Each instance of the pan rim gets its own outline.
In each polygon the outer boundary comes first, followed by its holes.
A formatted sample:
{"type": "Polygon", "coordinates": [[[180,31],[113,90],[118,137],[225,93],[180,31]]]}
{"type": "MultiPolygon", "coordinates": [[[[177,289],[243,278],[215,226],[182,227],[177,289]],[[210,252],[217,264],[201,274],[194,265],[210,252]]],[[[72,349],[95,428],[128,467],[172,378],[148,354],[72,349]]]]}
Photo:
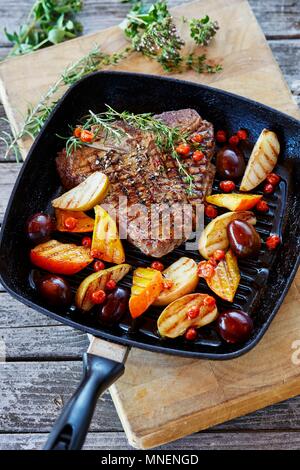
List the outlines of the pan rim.
{"type": "MultiPolygon", "coordinates": [[[[99,334],[95,334],[95,328],[78,323],[71,319],[55,313],[22,296],[7,284],[0,272],[0,280],[5,289],[15,298],[24,304],[62,323],[98,337],[118,343],[160,353],[176,355],[183,357],[203,358],[217,360],[226,360],[238,357],[248,352],[256,346],[268,329],[280,307],[294,279],[300,264],[300,251],[297,256],[296,262],[290,273],[289,277],[272,312],[264,324],[252,339],[248,341],[244,347],[235,351],[231,351],[226,353],[202,352],[174,349],[170,347],[149,344],[144,342],[117,336],[113,334],[107,333],[99,329],[99,334]]],[[[170,77],[164,77],[151,74],[117,71],[98,71],[84,77],[69,88],[58,101],[55,107],[44,124],[40,132],[33,143],[24,162],[17,178],[7,206],[0,235],[0,250],[2,247],[3,236],[6,224],[19,183],[26,168],[31,156],[39,144],[41,137],[45,129],[67,96],[83,82],[94,76],[100,75],[136,77],[140,77],[173,83],[183,84],[214,92],[221,96],[231,97],[260,109],[275,113],[278,117],[282,116],[292,124],[299,126],[300,120],[299,120],[273,108],[245,97],[210,86],[170,77]]]]}

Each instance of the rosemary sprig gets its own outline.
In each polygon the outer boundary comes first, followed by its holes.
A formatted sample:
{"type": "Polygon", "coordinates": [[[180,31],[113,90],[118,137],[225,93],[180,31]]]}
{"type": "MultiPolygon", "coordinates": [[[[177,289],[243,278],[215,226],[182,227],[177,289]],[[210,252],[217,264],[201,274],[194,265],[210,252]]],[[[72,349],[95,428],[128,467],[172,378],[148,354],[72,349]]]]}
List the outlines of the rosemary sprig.
{"type": "MultiPolygon", "coordinates": [[[[184,134],[176,127],[172,128],[168,126],[161,121],[155,118],[152,113],[133,114],[127,111],[119,112],[107,105],[107,111],[96,114],[89,110],[89,115],[82,126],[82,129],[90,129],[94,126],[99,126],[105,130],[104,142],[108,136],[118,140],[126,135],[125,131],[115,126],[115,122],[120,120],[142,131],[153,133],[155,139],[156,145],[165,152],[170,152],[171,157],[176,160],[179,172],[183,178],[184,182],[188,184],[188,192],[193,193],[193,178],[188,172],[184,164],[176,151],[176,144],[186,140],[188,134],[184,134]]],[[[76,139],[76,145],[91,145],[81,142],[79,138],[72,136],[66,141],[66,151],[68,156],[71,157],[74,147],[74,142],[76,139]]],[[[97,138],[97,134],[94,134],[94,140],[97,138]]]]}
{"type": "Polygon", "coordinates": [[[6,143],[6,151],[4,157],[5,159],[12,152],[14,152],[18,161],[20,154],[18,146],[18,141],[25,137],[35,138],[40,131],[42,127],[57,103],[57,99],[55,97],[63,87],[72,85],[82,78],[86,75],[99,69],[103,66],[113,65],[124,59],[126,55],[132,50],[128,47],[122,51],[111,55],[101,52],[98,46],[95,46],[90,52],[66,68],[58,79],[48,90],[36,106],[29,108],[22,128],[12,136],[3,134],[0,139],[6,143]]]}

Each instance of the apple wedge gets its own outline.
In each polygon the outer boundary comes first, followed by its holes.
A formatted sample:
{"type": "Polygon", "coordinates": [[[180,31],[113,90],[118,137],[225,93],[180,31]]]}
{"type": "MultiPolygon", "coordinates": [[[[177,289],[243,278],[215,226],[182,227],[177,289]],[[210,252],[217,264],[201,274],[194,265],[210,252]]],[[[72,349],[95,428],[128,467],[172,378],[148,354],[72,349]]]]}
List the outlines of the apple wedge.
{"type": "Polygon", "coordinates": [[[216,319],[218,315],[215,299],[207,294],[193,293],[184,296],[174,301],[165,308],[159,317],[157,323],[159,333],[163,337],[175,338],[184,334],[189,327],[194,327],[198,328],[207,325],[216,319]],[[197,316],[192,318],[189,317],[189,311],[197,309],[199,312],[197,316]]]}
{"type": "Polygon", "coordinates": [[[273,132],[267,129],[263,129],[252,151],[240,186],[240,191],[249,191],[258,186],[274,168],[277,163],[278,157],[280,150],[280,146],[277,135],[273,132]]]}
{"type": "Polygon", "coordinates": [[[82,310],[86,312],[90,310],[94,305],[91,299],[94,292],[101,289],[104,290],[107,282],[110,280],[113,280],[117,283],[128,273],[131,268],[130,264],[121,264],[116,266],[96,272],[90,275],[83,280],[79,286],[76,292],[75,301],[77,307],[82,310]]]}
{"type": "Polygon", "coordinates": [[[229,247],[229,242],[227,234],[227,227],[229,223],[236,219],[240,220],[245,221],[253,225],[257,224],[256,223],[256,219],[253,213],[249,211],[242,211],[238,212],[228,212],[217,217],[210,222],[205,228],[201,234],[199,241],[198,248],[200,253],[203,257],[207,259],[213,255],[214,251],[219,250],[225,250],[229,247]]]}
{"type": "Polygon", "coordinates": [[[133,282],[131,290],[131,296],[129,302],[129,309],[132,317],[135,318],[139,316],[144,313],[159,295],[163,288],[163,279],[162,274],[160,271],[150,268],[138,268],[134,271],[133,278],[133,282]]]}
{"type": "Polygon", "coordinates": [[[55,240],[52,240],[38,245],[31,250],[30,257],[31,262],[36,266],[47,271],[58,274],[73,275],[86,267],[86,266],[94,260],[90,255],[90,249],[83,246],[79,246],[69,243],[62,243],[55,240]]]}
{"type": "Polygon", "coordinates": [[[53,208],[56,208],[77,211],[86,211],[91,209],[105,198],[109,188],[109,181],[107,176],[100,172],[94,172],[81,183],[77,186],[52,201],[53,208]]]}
{"type": "Polygon", "coordinates": [[[183,296],[192,292],[195,290],[199,280],[197,273],[197,263],[192,259],[185,257],[181,257],[175,262],[163,271],[163,276],[166,280],[171,281],[171,287],[162,289],[162,291],[152,305],[159,306],[164,306],[183,296]]]}
{"type": "Polygon", "coordinates": [[[94,208],[95,212],[95,224],[93,234],[91,249],[91,253],[93,257],[101,259],[101,260],[116,264],[122,264],[125,260],[125,253],[120,239],[115,221],[113,219],[101,206],[98,205],[94,208]]]}
{"type": "Polygon", "coordinates": [[[254,208],[259,201],[264,196],[260,195],[256,195],[250,194],[252,195],[244,194],[233,193],[229,194],[216,194],[206,197],[206,201],[211,204],[229,209],[231,211],[246,211],[254,208]]]}
{"type": "Polygon", "coordinates": [[[77,233],[81,233],[92,232],[94,227],[94,219],[88,216],[82,211],[72,211],[61,209],[55,209],[56,229],[61,232],[77,233]],[[65,222],[69,217],[75,219],[76,223],[74,228],[68,228],[65,222]]]}
{"type": "Polygon", "coordinates": [[[211,290],[215,293],[221,298],[230,302],[233,302],[234,297],[240,281],[240,274],[236,256],[234,254],[231,249],[227,251],[224,259],[220,261],[214,271],[214,274],[210,277],[206,278],[206,281],[211,290]]]}

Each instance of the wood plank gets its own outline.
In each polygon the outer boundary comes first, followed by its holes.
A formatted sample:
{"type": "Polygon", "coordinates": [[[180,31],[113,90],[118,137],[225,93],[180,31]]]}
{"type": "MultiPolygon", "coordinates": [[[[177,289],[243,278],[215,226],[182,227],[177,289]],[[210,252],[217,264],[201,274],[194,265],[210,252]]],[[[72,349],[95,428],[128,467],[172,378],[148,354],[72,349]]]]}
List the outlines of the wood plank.
{"type": "MultiPolygon", "coordinates": [[[[264,3],[259,0],[250,0],[249,2],[255,14],[258,21],[267,37],[300,37],[299,5],[297,0],[268,0],[264,3]]],[[[120,0],[85,0],[83,12],[78,16],[84,26],[84,35],[110,26],[115,25],[122,21],[129,9],[128,4],[122,4],[120,0]]],[[[16,29],[26,18],[32,4],[32,0],[19,0],[16,2],[13,0],[7,0],[1,3],[0,8],[0,12],[2,24],[6,26],[9,31],[16,29]]],[[[169,0],[168,2],[171,7],[190,2],[188,0],[169,0]]],[[[0,45],[8,45],[8,42],[1,29],[0,36],[0,45]]]]}
{"type": "MultiPolygon", "coordinates": [[[[221,433],[203,432],[159,447],[158,450],[168,450],[172,452],[180,450],[190,451],[197,450],[201,451],[208,450],[298,450],[300,445],[300,432],[269,432],[261,433],[257,432],[245,433],[221,433]]],[[[105,450],[133,450],[128,444],[124,433],[118,432],[100,433],[96,432],[92,433],[90,432],[87,437],[83,450],[94,450],[98,451],[105,450]]],[[[39,434],[41,433],[29,434],[22,433],[20,434],[0,434],[0,448],[3,450],[41,450],[47,438],[47,434],[39,434]]]]}
{"type": "MultiPolygon", "coordinates": [[[[1,433],[6,432],[49,432],[64,404],[75,390],[80,381],[82,372],[82,363],[78,362],[60,362],[4,363],[0,364],[1,390],[0,415],[0,427],[1,433]]],[[[121,430],[121,426],[108,392],[99,399],[91,430],[95,424],[97,429],[106,430],[121,430]]]]}
{"type": "MultiPolygon", "coordinates": [[[[0,406],[0,435],[4,433],[37,432],[48,432],[60,412],[63,405],[75,390],[80,380],[82,365],[80,361],[70,362],[63,361],[57,362],[35,362],[25,362],[0,364],[1,397],[0,406]]],[[[252,414],[222,424],[212,428],[212,432],[245,431],[300,431],[300,396],[286,402],[280,403],[252,414]]],[[[108,431],[121,431],[122,427],[109,394],[107,391],[101,398],[96,408],[94,417],[91,426],[91,430],[99,432],[108,431]]]]}
{"type": "Polygon", "coordinates": [[[0,170],[0,191],[1,195],[0,200],[0,223],[2,223],[7,204],[14,185],[16,179],[22,165],[18,163],[1,163],[0,170]]]}
{"type": "Polygon", "coordinates": [[[7,293],[3,292],[0,292],[0,303],[1,307],[0,324],[0,335],[1,333],[1,329],[6,328],[31,327],[35,326],[36,327],[42,326],[59,325],[59,323],[52,319],[46,316],[41,314],[34,310],[22,304],[13,298],[7,293]]]}

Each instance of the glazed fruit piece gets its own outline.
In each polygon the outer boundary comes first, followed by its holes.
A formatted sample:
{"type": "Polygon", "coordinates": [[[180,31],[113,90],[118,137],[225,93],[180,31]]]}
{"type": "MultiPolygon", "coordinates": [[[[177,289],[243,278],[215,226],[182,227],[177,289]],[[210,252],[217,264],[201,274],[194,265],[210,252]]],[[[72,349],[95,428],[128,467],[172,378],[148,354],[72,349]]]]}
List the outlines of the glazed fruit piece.
{"type": "Polygon", "coordinates": [[[118,323],[124,315],[128,309],[128,305],[130,294],[130,290],[119,287],[115,287],[117,288],[108,294],[105,302],[102,307],[99,320],[104,323],[108,325],[112,325],[118,323]]]}
{"type": "Polygon", "coordinates": [[[225,250],[229,247],[229,242],[227,234],[227,227],[230,222],[237,219],[246,221],[254,226],[256,223],[256,219],[253,213],[248,211],[241,211],[239,212],[229,212],[221,215],[212,220],[205,228],[201,234],[198,247],[200,253],[203,257],[207,259],[213,255],[216,250],[225,250]]]}
{"type": "Polygon", "coordinates": [[[227,233],[231,249],[240,258],[244,258],[257,255],[261,247],[261,240],[259,235],[253,226],[244,221],[239,220],[235,220],[230,223],[227,228],[227,233]]]}
{"type": "Polygon", "coordinates": [[[160,294],[163,288],[163,279],[162,274],[160,271],[150,268],[137,268],[134,272],[133,278],[133,282],[131,290],[131,295],[129,303],[129,309],[132,317],[135,318],[139,316],[144,313],[160,294]]]}
{"type": "Polygon", "coordinates": [[[82,246],[78,246],[74,244],[67,244],[59,242],[55,240],[52,240],[38,245],[30,251],[30,259],[33,264],[44,270],[59,274],[72,275],[85,268],[85,267],[94,260],[90,255],[90,250],[82,246]]]}
{"type": "Polygon", "coordinates": [[[280,145],[276,134],[270,130],[264,129],[261,133],[253,149],[242,180],[240,188],[241,191],[249,191],[258,186],[274,168],[277,162],[280,149],[280,145]]]}
{"type": "Polygon", "coordinates": [[[182,335],[191,327],[201,327],[210,323],[216,319],[218,315],[215,299],[207,294],[195,293],[186,295],[174,301],[165,308],[159,317],[157,324],[159,333],[163,337],[175,338],[182,335]],[[193,315],[189,314],[193,311],[193,315]]]}
{"type": "Polygon", "coordinates": [[[108,281],[113,280],[117,283],[128,273],[131,268],[130,264],[121,264],[116,266],[96,272],[90,275],[83,280],[79,286],[77,290],[75,300],[76,306],[80,309],[84,311],[89,311],[93,307],[94,303],[92,298],[92,294],[97,291],[104,290],[108,281]]]}
{"type": "Polygon", "coordinates": [[[42,212],[34,214],[29,218],[27,222],[26,227],[27,236],[30,241],[35,244],[44,242],[48,241],[51,237],[52,233],[55,228],[55,224],[53,220],[49,215],[42,212]]]}
{"type": "Polygon", "coordinates": [[[231,193],[233,194],[216,194],[206,197],[206,201],[211,204],[229,209],[231,211],[246,211],[251,209],[255,207],[258,202],[262,199],[263,195],[254,195],[231,193]]]}
{"type": "Polygon", "coordinates": [[[163,275],[166,280],[170,281],[170,287],[164,288],[160,294],[154,302],[154,306],[163,306],[167,305],[182,296],[189,293],[193,292],[196,288],[198,281],[197,269],[197,265],[195,261],[191,259],[186,257],[182,257],[175,262],[162,272],[163,275]]]}
{"type": "Polygon", "coordinates": [[[94,219],[88,216],[82,211],[72,211],[61,209],[55,209],[56,225],[56,229],[59,231],[64,232],[77,233],[92,232],[94,227],[94,219]],[[75,223],[70,225],[67,223],[70,218],[74,219],[75,223]]]}
{"type": "Polygon", "coordinates": [[[218,319],[218,330],[222,338],[227,342],[233,344],[243,342],[248,340],[253,330],[253,322],[247,313],[239,310],[229,310],[221,313],[218,319]]]}
{"type": "Polygon", "coordinates": [[[99,259],[116,264],[122,264],[125,260],[125,253],[120,239],[118,233],[116,224],[112,217],[100,206],[98,205],[94,208],[95,212],[95,223],[92,242],[91,251],[92,256],[99,259]]]}
{"type": "Polygon", "coordinates": [[[236,147],[235,148],[229,147],[223,147],[217,154],[217,171],[220,176],[225,179],[235,180],[243,175],[245,170],[245,162],[244,155],[242,151],[236,147]]]}
{"type": "Polygon", "coordinates": [[[107,193],[109,188],[109,181],[106,175],[100,172],[94,172],[78,185],[58,198],[54,199],[52,202],[53,207],[56,208],[77,211],[86,211],[92,208],[103,200],[107,193]]]}
{"type": "Polygon", "coordinates": [[[72,293],[71,288],[68,282],[63,278],[59,276],[52,274],[45,274],[39,278],[36,287],[39,294],[49,305],[54,306],[62,307],[66,307],[70,305],[72,300],[72,293]]]}
{"type": "Polygon", "coordinates": [[[213,275],[205,279],[211,290],[217,294],[221,298],[230,302],[234,301],[233,300],[240,281],[240,274],[238,266],[236,257],[232,251],[233,250],[228,250],[226,254],[224,259],[220,261],[214,271],[213,275]]]}

